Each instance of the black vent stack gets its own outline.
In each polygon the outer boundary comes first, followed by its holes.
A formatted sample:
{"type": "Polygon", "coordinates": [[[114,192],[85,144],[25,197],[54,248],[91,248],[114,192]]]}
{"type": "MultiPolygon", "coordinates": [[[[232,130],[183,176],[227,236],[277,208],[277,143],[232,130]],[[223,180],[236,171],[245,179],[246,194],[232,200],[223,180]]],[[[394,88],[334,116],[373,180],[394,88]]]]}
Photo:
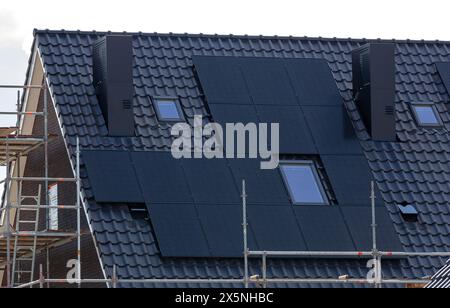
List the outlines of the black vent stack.
{"type": "Polygon", "coordinates": [[[360,113],[373,140],[378,141],[396,141],[395,122],[395,44],[391,43],[371,43],[354,50],[352,54],[353,82],[353,94],[360,113]]]}
{"type": "Polygon", "coordinates": [[[93,46],[93,80],[97,96],[108,130],[110,136],[134,136],[134,114],[132,106],[133,96],[133,77],[132,73],[133,65],[132,36],[126,35],[108,35],[95,42],[93,46]]]}

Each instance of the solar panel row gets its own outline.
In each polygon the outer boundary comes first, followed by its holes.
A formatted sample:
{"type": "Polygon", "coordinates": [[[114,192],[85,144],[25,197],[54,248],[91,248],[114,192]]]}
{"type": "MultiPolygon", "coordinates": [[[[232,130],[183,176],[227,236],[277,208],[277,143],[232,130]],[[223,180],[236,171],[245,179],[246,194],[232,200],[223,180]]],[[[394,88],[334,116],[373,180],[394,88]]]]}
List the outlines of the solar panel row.
{"type": "MultiPolygon", "coordinates": [[[[168,257],[241,257],[243,252],[242,229],[242,210],[239,193],[239,184],[242,178],[247,180],[249,232],[249,249],[266,250],[355,250],[354,240],[370,238],[369,230],[363,230],[370,224],[359,224],[361,217],[371,217],[363,213],[352,211],[346,216],[346,210],[336,206],[313,207],[294,207],[290,202],[278,170],[259,170],[259,160],[174,160],[169,152],[128,152],[84,151],[82,155],[97,202],[135,202],[146,203],[162,255],[168,257]],[[347,225],[354,225],[356,230],[348,229],[347,225]]],[[[394,232],[383,232],[383,234],[392,234],[392,238],[381,238],[380,243],[395,243],[394,232]]],[[[390,220],[386,219],[384,225],[392,227],[390,220]]]]}
{"type": "Polygon", "coordinates": [[[302,106],[342,106],[342,100],[331,72],[326,61],[321,59],[295,59],[242,57],[194,56],[193,63],[202,87],[209,104],[267,105],[302,106]]]}

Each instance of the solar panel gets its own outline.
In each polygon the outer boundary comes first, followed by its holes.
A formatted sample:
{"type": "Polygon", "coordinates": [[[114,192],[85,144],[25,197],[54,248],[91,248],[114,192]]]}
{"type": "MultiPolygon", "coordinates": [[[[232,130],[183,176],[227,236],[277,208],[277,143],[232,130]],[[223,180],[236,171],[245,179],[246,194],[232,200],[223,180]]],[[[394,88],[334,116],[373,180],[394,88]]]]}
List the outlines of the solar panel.
{"type": "MultiPolygon", "coordinates": [[[[214,121],[221,124],[223,127],[225,136],[227,135],[226,130],[226,124],[231,123],[229,124],[241,123],[246,126],[247,124],[254,123],[260,123],[256,113],[256,109],[254,106],[246,105],[234,105],[214,104],[210,104],[209,107],[214,121]]],[[[249,147],[250,143],[247,135],[246,142],[244,152],[249,154],[249,147]]],[[[232,153],[237,153],[237,150],[231,150],[232,153]]],[[[237,143],[237,138],[235,133],[235,143],[237,143]]],[[[224,149],[228,150],[225,142],[224,149]]]]}
{"type": "Polygon", "coordinates": [[[268,204],[289,205],[290,203],[287,191],[283,184],[279,169],[269,170],[262,170],[260,167],[260,159],[231,159],[229,162],[234,177],[240,188],[243,179],[246,179],[247,200],[249,203],[264,204],[268,204]]]}
{"type": "Polygon", "coordinates": [[[326,106],[334,105],[339,106],[343,104],[342,96],[341,97],[331,71],[326,61],[321,59],[285,59],[285,65],[291,80],[292,85],[301,105],[326,106]]]}
{"type": "Polygon", "coordinates": [[[436,63],[436,67],[442,81],[446,89],[448,94],[450,94],[450,63],[448,62],[438,62],[440,63],[436,63]]]}
{"type": "Polygon", "coordinates": [[[309,127],[318,150],[320,154],[363,154],[362,148],[357,138],[347,113],[342,106],[333,107],[313,106],[308,106],[302,107],[308,126],[309,127]]]}
{"type": "MultiPolygon", "coordinates": [[[[243,221],[242,216],[242,207],[238,206],[208,205],[199,205],[197,208],[198,214],[208,242],[212,257],[243,257],[244,248],[243,245],[243,234],[242,225],[243,221]]],[[[255,240],[250,230],[249,229],[248,236],[249,249],[253,250],[257,249],[255,240]]]]}
{"type": "Polygon", "coordinates": [[[292,206],[258,206],[250,205],[248,208],[248,213],[249,225],[255,233],[256,240],[260,250],[291,251],[296,250],[305,251],[307,248],[294,215],[293,208],[292,206]]]}
{"type": "Polygon", "coordinates": [[[222,124],[231,123],[245,123],[243,124],[252,123],[258,123],[258,119],[255,107],[248,105],[236,105],[228,104],[230,105],[218,104],[209,104],[209,108],[213,117],[214,121],[222,124]]]}
{"type": "Polygon", "coordinates": [[[145,201],[149,203],[155,202],[160,203],[181,203],[192,202],[192,197],[184,175],[180,161],[173,158],[170,152],[133,152],[131,156],[140,185],[142,189],[145,201]]]}
{"type": "MultiPolygon", "coordinates": [[[[349,228],[351,234],[355,242],[357,250],[362,251],[371,251],[373,246],[372,233],[372,209],[363,207],[342,207],[342,211],[349,228]]],[[[377,232],[377,248],[383,251],[403,252],[404,250],[397,233],[394,228],[393,223],[385,206],[379,206],[376,208],[377,232]]]]}
{"type": "Polygon", "coordinates": [[[93,193],[96,201],[102,203],[141,203],[144,201],[130,158],[129,152],[123,151],[82,151],[82,159],[86,167],[89,179],[89,182],[92,187],[93,193]]]}
{"type": "Polygon", "coordinates": [[[194,204],[167,204],[147,203],[152,224],[155,230],[155,234],[158,242],[159,248],[163,257],[206,257],[211,256],[206,238],[201,226],[194,204]]]}
{"type": "Polygon", "coordinates": [[[306,242],[307,246],[310,251],[354,251],[355,247],[342,215],[338,207],[336,206],[296,206],[294,209],[297,219],[306,242]]]}
{"type": "MultiPolygon", "coordinates": [[[[324,165],[327,174],[334,192],[340,205],[369,206],[371,205],[371,200],[369,199],[370,193],[371,182],[373,179],[367,160],[363,155],[321,155],[321,159],[324,165]]],[[[383,200],[377,189],[376,194],[376,204],[383,204],[383,200]]]]}
{"type": "Polygon", "coordinates": [[[217,204],[240,204],[240,195],[226,159],[185,159],[181,161],[194,201],[198,204],[200,203],[217,204]]]}
{"type": "Polygon", "coordinates": [[[259,119],[261,123],[280,123],[280,153],[287,154],[296,154],[300,153],[305,154],[316,154],[318,153],[309,129],[307,125],[303,114],[299,106],[267,106],[257,105],[256,107],[259,119]]]}
{"type": "Polygon", "coordinates": [[[279,106],[282,105],[298,105],[296,97],[291,86],[289,77],[284,66],[284,62],[282,59],[272,58],[240,58],[239,62],[250,94],[255,104],[267,104],[279,106]]]}
{"type": "Polygon", "coordinates": [[[202,88],[209,104],[252,104],[242,73],[239,66],[239,61],[237,57],[203,56],[193,56],[193,62],[202,88]]]}

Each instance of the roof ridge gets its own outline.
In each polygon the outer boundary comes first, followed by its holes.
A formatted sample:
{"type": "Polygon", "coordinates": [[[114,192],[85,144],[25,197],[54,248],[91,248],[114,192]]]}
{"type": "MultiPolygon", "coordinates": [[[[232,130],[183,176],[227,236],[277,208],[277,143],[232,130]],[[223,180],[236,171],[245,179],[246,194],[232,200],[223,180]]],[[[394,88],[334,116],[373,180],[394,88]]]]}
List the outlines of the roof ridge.
{"type": "Polygon", "coordinates": [[[41,29],[34,29],[33,33],[35,37],[38,34],[72,34],[91,35],[95,34],[100,35],[117,35],[122,34],[145,36],[177,37],[210,38],[228,38],[251,39],[263,39],[300,40],[334,42],[355,42],[364,43],[375,42],[386,43],[388,42],[395,43],[436,44],[436,43],[443,44],[450,44],[450,41],[442,40],[393,39],[386,39],[378,38],[374,39],[366,38],[355,38],[347,37],[349,38],[337,37],[326,37],[292,36],[264,35],[253,35],[241,34],[237,35],[231,34],[215,34],[193,33],[174,33],[170,32],[166,33],[154,32],[133,32],[121,31],[123,32],[115,31],[98,31],[94,30],[90,31],[78,30],[67,30],[63,29],[59,30],[41,29]]]}

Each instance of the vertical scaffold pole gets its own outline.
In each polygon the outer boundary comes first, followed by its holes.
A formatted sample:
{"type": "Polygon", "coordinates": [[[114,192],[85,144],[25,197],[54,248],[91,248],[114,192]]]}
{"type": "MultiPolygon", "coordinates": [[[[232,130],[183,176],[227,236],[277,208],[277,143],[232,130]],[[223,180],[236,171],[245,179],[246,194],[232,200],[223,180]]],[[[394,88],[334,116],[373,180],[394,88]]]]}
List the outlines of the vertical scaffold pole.
{"type": "Polygon", "coordinates": [[[16,105],[17,111],[17,116],[16,129],[17,127],[16,133],[16,137],[18,137],[20,133],[20,124],[21,120],[20,107],[20,90],[18,90],[17,93],[17,101],[16,105]]]}
{"type": "Polygon", "coordinates": [[[77,200],[76,199],[77,209],[77,256],[78,260],[77,271],[78,287],[81,288],[81,278],[82,280],[81,273],[81,190],[80,167],[80,142],[77,136],[76,145],[76,180],[77,192],[76,196],[77,200]]]}
{"type": "Polygon", "coordinates": [[[377,231],[376,210],[376,203],[375,186],[375,182],[371,180],[371,192],[370,199],[371,197],[372,217],[372,225],[371,223],[372,231],[372,237],[373,245],[372,249],[374,262],[375,278],[375,287],[379,287],[381,269],[378,267],[380,266],[378,253],[377,240],[377,231]]]}
{"type": "Polygon", "coordinates": [[[244,179],[242,182],[242,193],[243,215],[243,230],[244,252],[244,284],[245,288],[249,288],[249,278],[248,259],[248,247],[247,226],[248,228],[247,219],[247,202],[246,197],[247,199],[246,190],[246,183],[244,179]]]}
{"type": "Polygon", "coordinates": [[[39,288],[44,288],[45,278],[43,272],[43,268],[42,264],[40,264],[39,269],[39,288]]]}
{"type": "Polygon", "coordinates": [[[263,257],[262,255],[262,259],[263,277],[263,288],[267,288],[267,253],[264,252],[263,257]]]}
{"type": "Polygon", "coordinates": [[[7,262],[6,266],[7,276],[7,288],[12,288],[11,281],[11,226],[10,221],[11,223],[11,216],[10,209],[11,211],[10,196],[10,167],[9,144],[7,140],[6,145],[6,179],[5,181],[6,185],[5,189],[6,189],[5,195],[6,199],[6,222],[5,220],[6,225],[7,247],[6,246],[7,254],[7,262]]]}
{"type": "MultiPolygon", "coordinates": [[[[47,87],[44,85],[42,89],[45,92],[43,93],[44,99],[43,113],[44,117],[44,173],[45,181],[44,185],[45,199],[44,197],[45,202],[45,206],[49,206],[49,180],[48,182],[49,174],[49,167],[48,138],[48,102],[47,87]]],[[[50,218],[49,209],[46,208],[45,212],[46,222],[46,229],[48,230],[50,227],[50,218]]]]}
{"type": "Polygon", "coordinates": [[[116,265],[113,266],[113,270],[112,287],[114,289],[118,288],[117,287],[118,282],[117,269],[116,265]]]}

